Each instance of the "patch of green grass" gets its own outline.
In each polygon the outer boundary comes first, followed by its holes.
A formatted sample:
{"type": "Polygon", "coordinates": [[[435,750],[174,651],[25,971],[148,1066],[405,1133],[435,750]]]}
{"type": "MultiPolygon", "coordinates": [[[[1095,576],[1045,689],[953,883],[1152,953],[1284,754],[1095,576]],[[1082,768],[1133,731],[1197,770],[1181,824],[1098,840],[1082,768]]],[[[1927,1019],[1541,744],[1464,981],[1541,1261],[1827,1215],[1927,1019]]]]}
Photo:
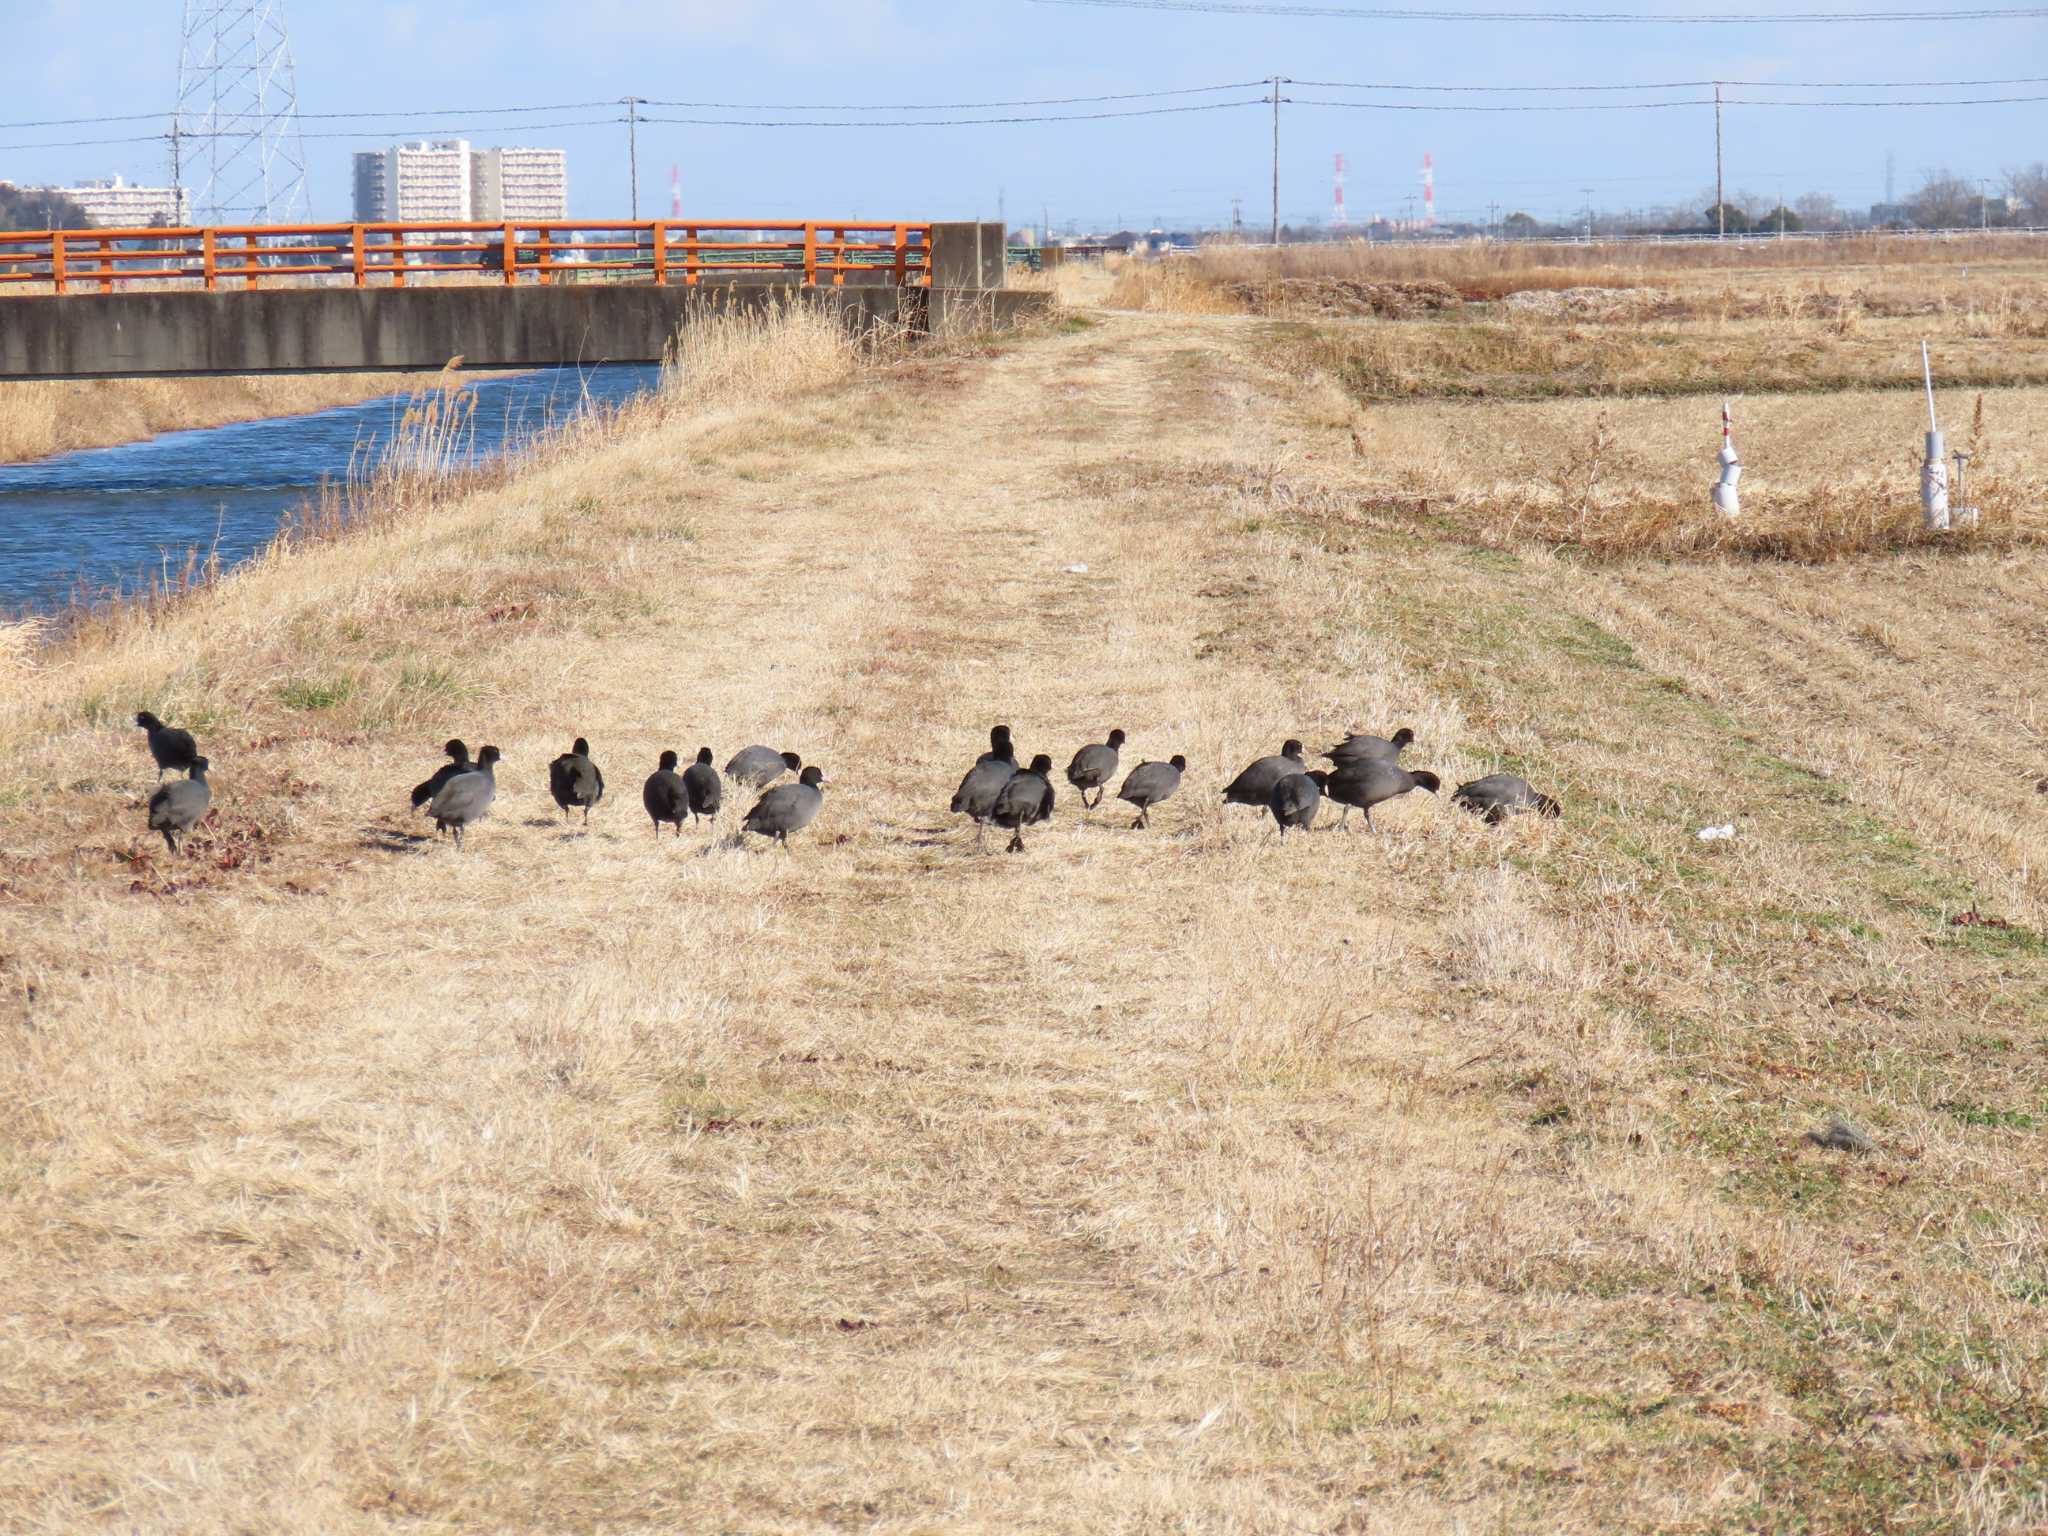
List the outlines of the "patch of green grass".
{"type": "Polygon", "coordinates": [[[1559,638],[1559,649],[1566,655],[1603,665],[1622,667],[1637,666],[1633,645],[1585,616],[1572,616],[1559,638]]]}
{"type": "Polygon", "coordinates": [[[1967,924],[1948,928],[1947,946],[1989,956],[2048,955],[2048,937],[2018,925],[1994,926],[1987,924],[1967,924]]]}
{"type": "Polygon", "coordinates": [[[342,675],[327,679],[305,678],[294,679],[281,685],[278,690],[278,697],[287,708],[307,712],[331,709],[347,702],[355,694],[355,684],[352,678],[342,675]]]}
{"type": "Polygon", "coordinates": [[[1987,1129],[2031,1130],[2037,1126],[2036,1116],[2026,1111],[2000,1109],[1959,1101],[1948,1101],[1935,1106],[1964,1124],[1987,1129]]]}
{"type": "Polygon", "coordinates": [[[1790,924],[1795,927],[1844,932],[1856,938],[1873,941],[1882,939],[1883,933],[1872,926],[1836,913],[1798,910],[1767,905],[1757,909],[1757,915],[1768,920],[1790,924]]]}
{"type": "Polygon", "coordinates": [[[447,667],[409,660],[402,666],[397,683],[398,691],[455,701],[467,696],[469,689],[447,667]]]}

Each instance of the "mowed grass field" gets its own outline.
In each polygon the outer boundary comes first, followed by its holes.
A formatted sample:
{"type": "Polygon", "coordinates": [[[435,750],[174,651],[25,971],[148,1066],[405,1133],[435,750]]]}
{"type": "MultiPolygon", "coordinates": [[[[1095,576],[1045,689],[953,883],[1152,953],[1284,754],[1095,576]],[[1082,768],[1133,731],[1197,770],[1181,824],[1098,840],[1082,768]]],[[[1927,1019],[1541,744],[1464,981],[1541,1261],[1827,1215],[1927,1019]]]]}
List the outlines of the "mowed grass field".
{"type": "MultiPolygon", "coordinates": [[[[1987,391],[1984,435],[2009,497],[1978,535],[1925,542],[1904,472],[1849,473],[1917,432],[1910,391],[1749,398],[1756,485],[1825,486],[1847,512],[1795,560],[1717,548],[1682,511],[1631,534],[1630,500],[1707,498],[1719,397],[1613,402],[1636,468],[1557,483],[1535,464],[1553,436],[1593,453],[1594,400],[1377,399],[1273,317],[1103,309],[1004,343],[797,377],[758,403],[649,407],[478,493],[268,562],[170,607],[0,666],[0,1526],[27,1531],[2026,1531],[2047,1522],[2048,795],[2038,449],[2048,390],[1987,391]],[[1424,793],[1285,844],[1218,791],[1253,756],[1406,723],[1444,784],[1509,767],[1563,801],[1563,818],[1488,828],[1424,793]],[[1143,832],[1067,793],[1022,857],[978,853],[945,804],[995,720],[1058,760],[1121,725],[1129,761],[1186,753],[1188,783],[1143,832]],[[760,741],[825,767],[825,812],[785,853],[702,829],[656,840],[637,802],[658,753],[760,741]],[[215,819],[176,861],[150,842],[139,707],[194,728],[214,761],[215,819]],[[404,814],[448,734],[503,748],[498,806],[458,857],[404,814]],[[547,799],[545,763],[584,734],[609,783],[587,834],[547,799]],[[1868,1153],[1806,1139],[1837,1115],[1869,1133],[1868,1153]]],[[[1316,320],[1337,347],[1398,348],[1414,321],[1316,320]]]]}

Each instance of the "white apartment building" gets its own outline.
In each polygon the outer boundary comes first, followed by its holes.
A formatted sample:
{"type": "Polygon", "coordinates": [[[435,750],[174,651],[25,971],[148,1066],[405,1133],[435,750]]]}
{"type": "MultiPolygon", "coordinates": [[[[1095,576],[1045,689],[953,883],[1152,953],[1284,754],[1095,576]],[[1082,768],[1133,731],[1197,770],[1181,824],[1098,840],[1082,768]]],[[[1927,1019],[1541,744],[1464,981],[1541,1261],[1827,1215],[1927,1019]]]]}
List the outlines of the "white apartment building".
{"type": "Polygon", "coordinates": [[[471,153],[467,140],[417,142],[395,145],[386,150],[355,154],[355,215],[358,222],[465,222],[473,219],[471,153]]]}
{"type": "Polygon", "coordinates": [[[565,150],[527,147],[507,147],[476,151],[472,157],[472,204],[476,219],[495,221],[564,221],[567,217],[567,171],[565,150]]]}
{"type": "Polygon", "coordinates": [[[82,209],[91,228],[143,228],[192,225],[190,189],[131,185],[117,175],[109,179],[88,181],[76,186],[30,189],[59,193],[82,209]]]}
{"type": "Polygon", "coordinates": [[[402,143],[385,150],[358,152],[354,157],[354,218],[359,222],[559,221],[567,217],[566,151],[519,147],[473,150],[467,140],[402,143]]]}

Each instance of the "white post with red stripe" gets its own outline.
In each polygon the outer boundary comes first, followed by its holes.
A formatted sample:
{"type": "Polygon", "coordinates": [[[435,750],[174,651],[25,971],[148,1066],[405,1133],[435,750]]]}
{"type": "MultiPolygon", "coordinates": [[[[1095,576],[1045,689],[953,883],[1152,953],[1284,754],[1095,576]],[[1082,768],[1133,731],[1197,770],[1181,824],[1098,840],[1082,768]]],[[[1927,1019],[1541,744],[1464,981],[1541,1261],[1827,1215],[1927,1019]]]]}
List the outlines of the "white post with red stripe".
{"type": "Polygon", "coordinates": [[[1738,484],[1742,468],[1740,459],[1732,441],[1732,420],[1730,403],[1724,400],[1722,415],[1722,445],[1716,460],[1720,467],[1720,477],[1712,490],[1712,504],[1717,512],[1731,519],[1740,515],[1740,508],[1738,484]]]}

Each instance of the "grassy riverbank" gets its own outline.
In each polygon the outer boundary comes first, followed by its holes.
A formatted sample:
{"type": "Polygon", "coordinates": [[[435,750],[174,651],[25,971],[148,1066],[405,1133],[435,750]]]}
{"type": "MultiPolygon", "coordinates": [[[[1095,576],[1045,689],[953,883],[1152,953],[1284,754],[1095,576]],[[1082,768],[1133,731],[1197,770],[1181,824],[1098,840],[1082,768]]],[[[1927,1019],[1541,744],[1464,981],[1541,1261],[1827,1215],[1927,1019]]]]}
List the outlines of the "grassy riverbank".
{"type": "Polygon", "coordinates": [[[411,390],[434,376],[397,373],[205,378],[12,382],[0,383],[0,463],[20,462],[79,449],[113,446],[147,439],[168,432],[221,426],[245,421],[309,413],[411,390]]]}
{"type": "Polygon", "coordinates": [[[58,649],[0,661],[0,1244],[0,1524],[27,1530],[1757,1530],[2015,1531],[2043,1519],[2048,1270],[2048,904],[2039,600],[2048,553],[2004,534],[1803,562],[1485,533],[1485,444],[1568,402],[1368,405],[1278,350],[1266,319],[1110,312],[1002,345],[865,361],[817,333],[708,334],[690,388],[571,433],[525,468],[452,495],[400,486],[343,528],[173,605],[117,618],[58,649]],[[1563,800],[1564,818],[1490,829],[1421,793],[1384,808],[1380,830],[1287,839],[1217,799],[1231,773],[1282,740],[1405,724],[1445,783],[1508,766],[1563,800]],[[994,719],[1057,758],[1121,725],[1136,757],[1187,753],[1189,785],[1141,832],[1066,795],[1025,856],[977,855],[943,808],[994,719]],[[636,794],[658,751],[759,741],[824,765],[826,810],[787,854],[706,831],[652,838],[636,794]],[[139,707],[194,727],[216,762],[217,817],[177,860],[149,842],[139,707]],[[450,733],[504,749],[499,806],[461,855],[421,834],[403,798],[450,733]],[[585,734],[610,784],[586,835],[546,798],[546,761],[585,734]],[[1869,1132],[1872,1152],[1826,1150],[1804,1134],[1840,1114],[1869,1132]]]}

